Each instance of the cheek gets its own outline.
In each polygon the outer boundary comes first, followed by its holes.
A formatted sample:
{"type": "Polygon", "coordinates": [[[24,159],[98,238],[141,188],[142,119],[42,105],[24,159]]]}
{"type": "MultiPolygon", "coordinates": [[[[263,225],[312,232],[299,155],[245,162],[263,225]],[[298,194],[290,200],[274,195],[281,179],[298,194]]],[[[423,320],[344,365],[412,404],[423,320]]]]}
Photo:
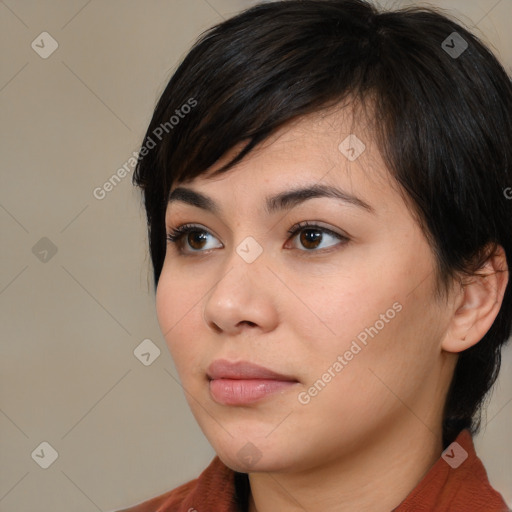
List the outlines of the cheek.
{"type": "MultiPolygon", "coordinates": [[[[326,437],[346,440],[380,428],[411,407],[419,417],[426,418],[427,414],[418,404],[422,393],[436,360],[434,323],[426,321],[426,306],[418,307],[420,303],[409,299],[389,303],[384,299],[385,308],[381,308],[377,303],[368,306],[365,321],[358,314],[356,322],[349,309],[346,309],[346,318],[338,321],[337,338],[325,338],[320,346],[318,340],[308,356],[308,370],[302,394],[299,399],[301,406],[297,407],[301,420],[312,428],[320,421],[326,437]],[[381,312],[385,315],[383,321],[380,316],[381,312]]],[[[349,308],[350,304],[343,302],[344,307],[349,308]]],[[[352,309],[357,308],[353,302],[352,309]]]]}
{"type": "Polygon", "coordinates": [[[283,315],[290,319],[289,325],[293,327],[298,339],[307,338],[311,347],[315,347],[315,353],[319,356],[342,352],[349,348],[351,341],[359,335],[364,343],[365,329],[371,327],[377,320],[382,331],[379,315],[388,313],[390,323],[397,313],[393,306],[398,300],[399,294],[382,279],[374,269],[374,267],[360,265],[347,265],[348,270],[307,279],[303,276],[299,280],[297,275],[288,275],[288,282],[293,283],[293,291],[303,304],[291,299],[283,315]]]}
{"type": "Polygon", "coordinates": [[[336,368],[330,370],[338,375],[344,374],[344,379],[334,379],[343,387],[352,385],[359,389],[364,385],[371,395],[377,388],[384,388],[372,371],[384,379],[401,387],[416,379],[416,375],[424,375],[432,365],[438,353],[437,346],[439,335],[439,310],[434,302],[431,277],[418,284],[430,268],[427,261],[411,260],[402,257],[402,262],[384,268],[382,261],[366,265],[353,265],[350,274],[334,276],[316,288],[309,282],[303,281],[303,288],[296,289],[316,315],[311,314],[305,310],[293,312],[295,336],[307,342],[301,346],[310,346],[308,357],[309,364],[308,381],[313,382],[318,379],[338,361],[336,368]],[[338,356],[342,358],[343,369],[341,371],[338,356]]]}
{"type": "Polygon", "coordinates": [[[159,325],[179,374],[183,367],[192,365],[201,352],[199,345],[201,341],[200,337],[196,336],[198,326],[202,320],[200,306],[200,299],[205,289],[195,290],[188,279],[186,283],[174,278],[175,272],[172,279],[169,271],[163,271],[160,277],[156,292],[156,312],[159,325]]]}
{"type": "Polygon", "coordinates": [[[156,309],[157,317],[161,332],[166,340],[169,338],[179,319],[179,305],[177,289],[178,289],[179,283],[172,284],[165,271],[162,271],[159,280],[156,291],[156,309]]]}

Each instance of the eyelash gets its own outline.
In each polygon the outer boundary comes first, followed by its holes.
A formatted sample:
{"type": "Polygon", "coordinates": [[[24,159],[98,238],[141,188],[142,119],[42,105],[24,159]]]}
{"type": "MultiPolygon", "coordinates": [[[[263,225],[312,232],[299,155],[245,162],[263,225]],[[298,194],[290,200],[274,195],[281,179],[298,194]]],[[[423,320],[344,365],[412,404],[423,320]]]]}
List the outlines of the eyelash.
{"type": "MultiPolygon", "coordinates": [[[[336,238],[345,243],[349,241],[349,238],[333,231],[329,229],[307,221],[303,221],[295,225],[287,231],[291,239],[299,233],[307,228],[312,229],[312,228],[320,232],[328,234],[336,238]]],[[[211,234],[205,229],[199,226],[192,224],[185,224],[172,229],[166,236],[168,242],[176,244],[179,244],[184,236],[191,232],[196,231],[211,234]]],[[[332,246],[322,250],[314,250],[316,249],[300,251],[303,252],[310,253],[328,251],[336,246],[332,246]]],[[[180,249],[180,253],[184,255],[199,254],[205,253],[206,251],[198,250],[188,253],[180,249]]]]}

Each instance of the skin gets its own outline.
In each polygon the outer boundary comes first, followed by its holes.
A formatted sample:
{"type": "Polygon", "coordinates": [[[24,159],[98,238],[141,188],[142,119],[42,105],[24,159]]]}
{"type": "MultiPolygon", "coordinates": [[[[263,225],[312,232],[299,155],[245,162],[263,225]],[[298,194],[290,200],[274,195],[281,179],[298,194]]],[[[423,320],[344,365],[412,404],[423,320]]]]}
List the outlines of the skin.
{"type": "MultiPolygon", "coordinates": [[[[509,274],[492,272],[507,265],[502,251],[488,261],[489,277],[473,280],[462,287],[454,285],[447,297],[435,299],[435,257],[379,154],[370,129],[344,109],[306,116],[285,126],[230,171],[212,179],[209,172],[183,185],[212,197],[222,210],[219,216],[183,202],[169,203],[166,218],[167,229],[191,222],[208,232],[203,243],[184,237],[181,246],[169,242],[156,296],[157,316],[192,411],[200,427],[222,461],[233,470],[249,473],[251,489],[249,512],[294,511],[388,511],[400,504],[442,453],[442,409],[459,352],[478,342],[491,326],[499,310],[509,274]],[[244,407],[220,405],[211,398],[205,370],[217,358],[250,361],[295,378],[299,382],[284,391],[244,407]],[[299,185],[332,184],[369,203],[374,213],[334,198],[315,198],[270,215],[263,208],[265,197],[299,185]],[[402,307],[352,359],[305,405],[298,400],[350,347],[357,335],[377,322],[397,302],[402,307]],[[348,237],[346,242],[320,230],[321,241],[308,243],[304,230],[292,237],[286,231],[305,220],[348,237]],[[338,144],[353,132],[367,147],[352,163],[338,149],[338,144]],[[235,250],[247,236],[252,236],[264,250],[254,262],[248,264],[235,250]],[[250,441],[256,456],[250,464],[237,453],[250,441]]],[[[239,148],[235,148],[208,171],[216,170],[239,148]]]]}

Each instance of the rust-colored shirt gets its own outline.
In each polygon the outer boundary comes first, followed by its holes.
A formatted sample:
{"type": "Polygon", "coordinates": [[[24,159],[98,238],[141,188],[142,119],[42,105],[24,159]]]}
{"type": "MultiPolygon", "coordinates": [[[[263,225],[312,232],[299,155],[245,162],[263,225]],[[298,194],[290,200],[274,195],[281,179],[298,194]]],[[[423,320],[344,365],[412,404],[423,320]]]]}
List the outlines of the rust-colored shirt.
{"type": "MultiPolygon", "coordinates": [[[[463,430],[419,483],[393,512],[511,512],[500,494],[492,488],[488,480],[486,471],[481,461],[476,455],[471,435],[468,430],[463,430]]],[[[199,477],[163,494],[132,507],[117,512],[246,512],[248,497],[248,479],[246,474],[235,472],[229,468],[216,456],[199,477]]]]}

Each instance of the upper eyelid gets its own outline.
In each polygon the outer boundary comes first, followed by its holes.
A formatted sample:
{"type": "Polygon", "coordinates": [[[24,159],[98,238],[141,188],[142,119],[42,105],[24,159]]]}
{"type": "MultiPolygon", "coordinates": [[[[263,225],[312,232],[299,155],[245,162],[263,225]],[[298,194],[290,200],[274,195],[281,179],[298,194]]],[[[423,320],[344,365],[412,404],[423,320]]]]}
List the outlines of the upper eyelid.
{"type": "MultiPolygon", "coordinates": [[[[351,237],[344,232],[338,233],[332,228],[322,225],[323,221],[301,221],[293,224],[286,232],[289,233],[308,228],[314,228],[331,233],[334,235],[347,238],[351,237]]],[[[176,230],[191,230],[195,229],[199,231],[203,231],[213,235],[217,238],[220,238],[209,228],[207,228],[199,224],[186,222],[175,226],[166,226],[166,235],[176,230]]]]}
{"type": "Polygon", "coordinates": [[[343,233],[338,233],[335,229],[328,227],[322,225],[322,221],[302,221],[294,224],[286,233],[294,234],[294,233],[307,228],[316,229],[332,234],[332,235],[344,238],[349,238],[348,234],[343,233]]]}
{"type": "Polygon", "coordinates": [[[210,229],[203,226],[199,224],[191,223],[183,223],[175,226],[171,227],[166,226],[166,236],[172,232],[182,230],[187,231],[191,230],[203,231],[213,236],[218,239],[220,238],[210,229]]]}

